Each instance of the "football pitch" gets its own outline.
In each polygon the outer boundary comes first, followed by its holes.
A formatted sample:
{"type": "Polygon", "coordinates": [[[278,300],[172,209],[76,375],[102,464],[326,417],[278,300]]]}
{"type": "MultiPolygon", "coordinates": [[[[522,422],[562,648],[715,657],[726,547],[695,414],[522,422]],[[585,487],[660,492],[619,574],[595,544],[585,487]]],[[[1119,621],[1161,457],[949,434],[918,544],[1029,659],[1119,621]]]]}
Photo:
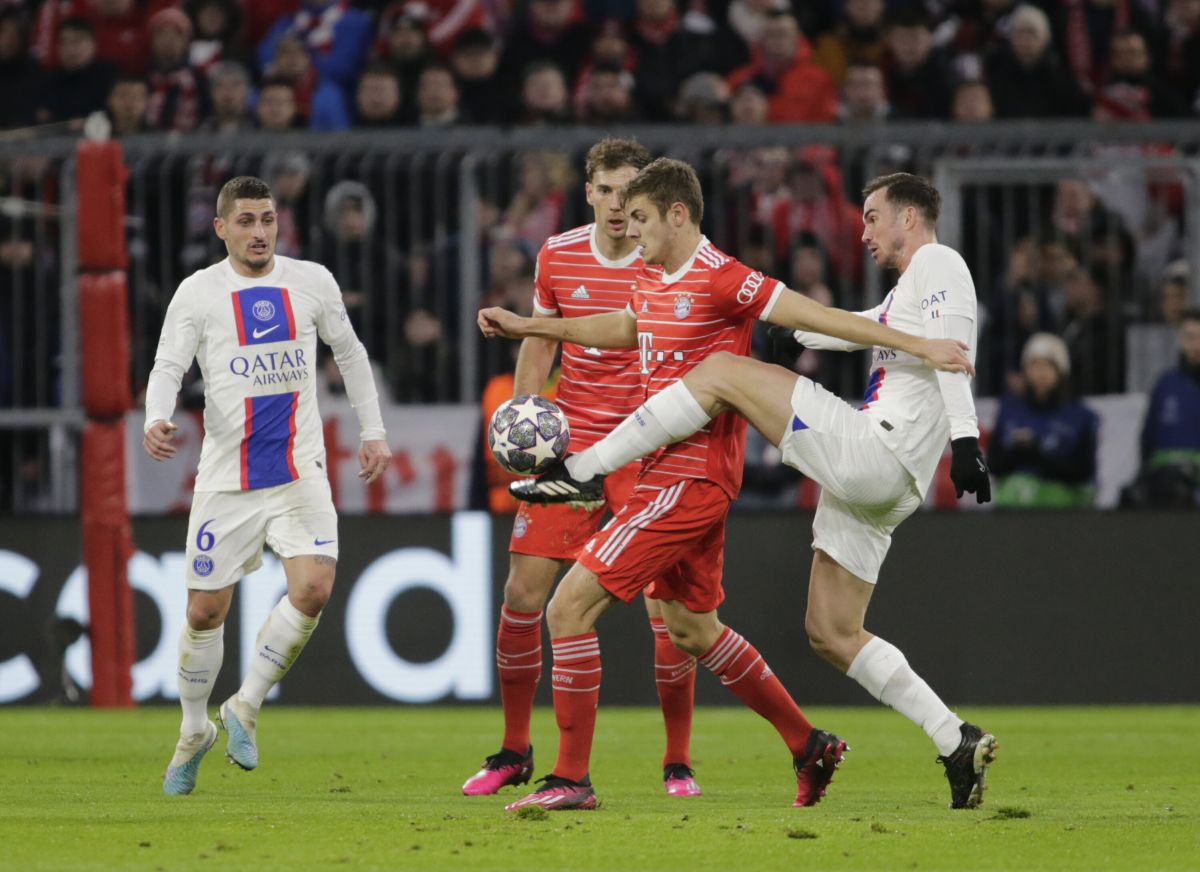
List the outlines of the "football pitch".
{"type": "MultiPolygon", "coordinates": [[[[300,709],[280,706],[265,708],[260,727],[261,766],[249,774],[225,763],[223,734],[201,768],[198,788],[191,797],[162,797],[161,778],[178,730],[177,708],[160,707],[121,712],[51,709],[0,709],[0,869],[289,869],[357,868],[435,870],[769,870],[1198,869],[1200,863],[1200,707],[995,708],[964,711],[998,736],[1001,746],[982,809],[950,812],[944,775],[927,737],[901,717],[883,708],[812,708],[813,721],[846,737],[853,748],[824,801],[814,809],[793,809],[794,781],[785,749],[769,725],[740,708],[700,709],[695,716],[694,764],[705,795],[692,799],[666,798],[660,782],[661,722],[657,710],[601,707],[591,774],[602,803],[598,811],[512,815],[501,806],[522,793],[507,787],[499,797],[463,798],[458,788],[498,742],[499,711],[480,708],[300,709]]],[[[538,777],[550,770],[555,743],[552,712],[539,708],[533,721],[538,777]]]]}

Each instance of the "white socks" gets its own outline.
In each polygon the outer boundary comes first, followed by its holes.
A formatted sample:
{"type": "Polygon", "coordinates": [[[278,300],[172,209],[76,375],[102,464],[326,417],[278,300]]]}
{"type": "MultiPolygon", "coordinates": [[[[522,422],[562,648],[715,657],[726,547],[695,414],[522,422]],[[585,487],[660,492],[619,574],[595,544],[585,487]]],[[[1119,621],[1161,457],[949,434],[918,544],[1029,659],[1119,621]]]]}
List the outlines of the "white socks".
{"type": "Polygon", "coordinates": [[[181,735],[190,735],[205,732],[208,723],[207,704],[223,660],[223,625],[211,630],[195,630],[185,623],[179,642],[179,656],[177,677],[180,700],[183,712],[181,735]]]}
{"type": "Polygon", "coordinates": [[[874,697],[903,715],[922,728],[933,741],[942,756],[950,755],[958,746],[962,737],[958,727],[963,723],[911,668],[900,650],[881,638],[875,636],[860,650],[849,667],[847,675],[859,683],[874,697]]]}
{"type": "Polygon", "coordinates": [[[645,456],[662,447],[679,441],[703,428],[712,418],[696,400],[682,381],[677,381],[650,398],[621,423],[607,436],[589,448],[567,459],[566,468],[576,481],[587,481],[599,474],[608,474],[637,459],[645,456]]]}
{"type": "Polygon", "coordinates": [[[309,617],[294,607],[285,594],[269,615],[257,636],[255,653],[238,694],[241,701],[257,709],[271,688],[282,679],[303,649],[318,623],[320,617],[309,617]]]}

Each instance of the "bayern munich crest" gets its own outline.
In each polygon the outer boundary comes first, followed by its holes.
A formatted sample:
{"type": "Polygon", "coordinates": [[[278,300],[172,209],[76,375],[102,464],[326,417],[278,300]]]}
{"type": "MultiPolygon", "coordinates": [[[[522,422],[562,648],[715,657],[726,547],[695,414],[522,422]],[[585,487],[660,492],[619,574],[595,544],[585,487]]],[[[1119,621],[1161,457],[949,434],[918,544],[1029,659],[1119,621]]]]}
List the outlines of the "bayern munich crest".
{"type": "Polygon", "coordinates": [[[687,318],[690,314],[692,310],[692,298],[686,294],[682,294],[676,297],[674,304],[674,315],[676,319],[682,320],[687,318]]]}
{"type": "Polygon", "coordinates": [[[524,536],[528,529],[528,521],[524,514],[518,514],[514,522],[513,531],[513,536],[516,538],[520,538],[524,536]]]}
{"type": "Polygon", "coordinates": [[[275,307],[269,300],[261,299],[253,303],[252,312],[253,316],[260,322],[266,322],[271,320],[275,315],[275,307]]]}
{"type": "Polygon", "coordinates": [[[193,569],[196,575],[202,577],[206,577],[210,575],[214,568],[214,561],[207,555],[202,554],[196,557],[193,562],[193,569]]]}

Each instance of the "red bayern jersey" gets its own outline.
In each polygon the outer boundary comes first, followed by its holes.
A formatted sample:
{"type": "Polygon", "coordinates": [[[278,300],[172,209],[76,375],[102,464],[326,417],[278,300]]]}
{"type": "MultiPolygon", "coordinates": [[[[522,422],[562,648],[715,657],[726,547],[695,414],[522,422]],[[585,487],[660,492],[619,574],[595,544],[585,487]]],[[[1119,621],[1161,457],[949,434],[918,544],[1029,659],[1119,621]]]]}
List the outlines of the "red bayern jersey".
{"type": "MultiPolygon", "coordinates": [[[[708,355],[722,350],[743,356],[749,352],[754,320],[766,317],[785,286],[723,253],[703,237],[695,253],[675,274],[665,275],[661,267],[645,267],[637,278],[631,308],[636,316],[642,379],[646,398],[652,396],[686,374],[708,355]]],[[[637,487],[661,489],[687,478],[708,480],[718,485],[733,499],[737,496],[742,480],[746,420],[733,413],[723,413],[689,438],[659,450],[645,459],[637,487]]]]}
{"type": "MultiPolygon", "coordinates": [[[[539,251],[535,281],[534,309],[537,314],[580,317],[627,309],[634,282],[643,265],[637,250],[618,262],[605,258],[596,244],[597,225],[589,224],[549,238],[539,251]]],[[[555,400],[567,415],[571,430],[570,452],[578,452],[600,440],[642,403],[643,392],[637,349],[596,349],[563,342],[561,373],[555,400]]]]}

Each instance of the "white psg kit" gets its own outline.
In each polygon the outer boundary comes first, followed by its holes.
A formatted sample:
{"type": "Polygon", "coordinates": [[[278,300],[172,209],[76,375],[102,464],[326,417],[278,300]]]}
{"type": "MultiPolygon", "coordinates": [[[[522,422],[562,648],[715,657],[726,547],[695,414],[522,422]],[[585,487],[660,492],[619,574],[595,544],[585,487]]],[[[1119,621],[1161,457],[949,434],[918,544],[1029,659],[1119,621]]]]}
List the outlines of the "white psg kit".
{"type": "MultiPolygon", "coordinates": [[[[779,445],[784,461],[823,485],[814,524],[814,549],[823,550],[860,579],[875,584],[895,527],[919,506],[933,478],[948,439],[979,435],[967,376],[933,371],[918,358],[885,346],[872,349],[872,369],[861,411],[804,377],[797,379],[791,400],[793,418],[779,445]]],[[[918,249],[897,284],[878,307],[858,314],[909,334],[931,338],[954,338],[969,343],[968,357],[974,361],[976,300],[970,272],[958,252],[933,242],[918,249]]],[[[866,347],[807,331],[796,331],[796,338],[807,347],[832,350],[858,350],[866,347]]]]}
{"type": "MultiPolygon", "coordinates": [[[[913,477],[922,496],[927,490],[949,438],[978,435],[973,407],[949,418],[937,374],[917,357],[878,345],[872,351],[872,368],[862,409],[879,423],[876,432],[913,477]]],[[[946,246],[931,242],[917,250],[897,284],[878,307],[862,314],[900,331],[918,336],[941,337],[943,332],[932,328],[939,319],[955,316],[976,322],[976,295],[969,269],[959,253],[946,246]]],[[[967,355],[974,364],[976,351],[975,332],[971,333],[967,355]]]]}
{"type": "Polygon", "coordinates": [[[181,283],[169,306],[155,358],[186,368],[197,358],[205,384],[204,436],[195,488],[195,492],[248,490],[279,485],[304,478],[325,476],[325,450],[316,397],[316,344],[318,336],[341,357],[360,345],[342,303],[340,291],[331,273],[319,264],[277,256],[274,270],[265,277],[249,278],[235,272],[227,259],[197,272],[181,283]]]}

